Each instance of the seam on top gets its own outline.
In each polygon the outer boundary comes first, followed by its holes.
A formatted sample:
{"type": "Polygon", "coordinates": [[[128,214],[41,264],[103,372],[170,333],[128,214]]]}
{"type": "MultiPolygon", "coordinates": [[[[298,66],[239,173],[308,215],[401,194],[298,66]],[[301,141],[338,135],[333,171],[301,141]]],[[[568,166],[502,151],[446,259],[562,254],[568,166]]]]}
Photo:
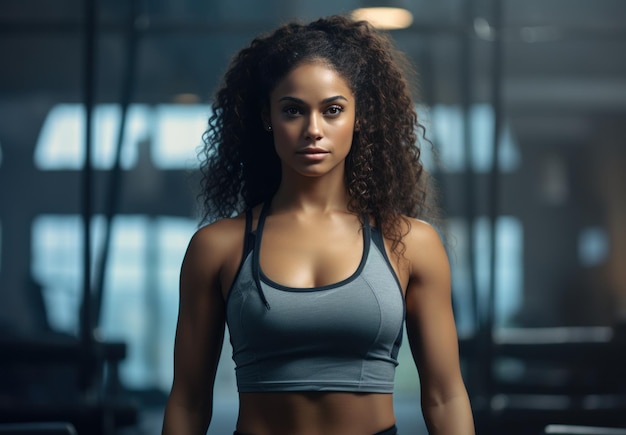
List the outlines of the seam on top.
{"type": "Polygon", "coordinates": [[[252,229],[253,218],[251,210],[247,209],[245,217],[245,223],[244,234],[241,258],[236,272],[229,288],[225,302],[225,307],[228,303],[233,289],[238,281],[245,262],[254,248],[254,243],[255,235],[252,229]]]}
{"type": "MultiPolygon", "coordinates": [[[[247,347],[252,357],[253,362],[252,364],[255,368],[254,372],[254,376],[257,384],[261,381],[260,372],[260,362],[257,354],[254,352],[252,347],[246,338],[250,335],[247,333],[246,322],[243,321],[244,317],[243,312],[247,301],[250,296],[246,293],[242,293],[242,302],[241,302],[238,314],[238,320],[240,329],[245,333],[241,335],[245,338],[244,343],[245,347],[247,347]]],[[[251,363],[247,361],[247,365],[250,365],[251,363]]]]}
{"type": "MultiPolygon", "coordinates": [[[[370,291],[376,300],[379,314],[379,320],[376,335],[368,347],[367,351],[365,355],[366,356],[370,355],[373,345],[377,343],[379,339],[381,334],[382,326],[384,320],[383,317],[384,315],[379,298],[374,289],[374,288],[369,281],[366,276],[362,277],[363,282],[367,284],[367,287],[370,291]]],[[[361,361],[361,371],[359,379],[361,385],[363,382],[363,376],[365,369],[365,365],[368,358],[363,358],[361,361]]]]}
{"type": "Polygon", "coordinates": [[[396,273],[387,254],[381,232],[376,228],[372,228],[372,238],[375,246],[382,256],[395,280],[399,290],[404,300],[404,296],[399,278],[396,273]]]}

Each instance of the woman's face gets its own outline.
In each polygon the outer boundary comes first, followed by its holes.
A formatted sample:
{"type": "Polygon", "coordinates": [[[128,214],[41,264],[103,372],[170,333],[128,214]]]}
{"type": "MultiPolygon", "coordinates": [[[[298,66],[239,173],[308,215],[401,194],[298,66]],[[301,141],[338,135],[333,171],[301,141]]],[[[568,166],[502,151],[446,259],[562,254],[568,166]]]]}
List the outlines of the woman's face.
{"type": "Polygon", "coordinates": [[[283,79],[279,82],[270,95],[270,108],[269,119],[265,119],[266,124],[271,124],[276,151],[282,162],[284,176],[290,171],[306,176],[319,176],[338,171],[343,175],[345,159],[351,148],[355,122],[355,97],[343,77],[323,63],[305,63],[295,68],[283,79]]]}

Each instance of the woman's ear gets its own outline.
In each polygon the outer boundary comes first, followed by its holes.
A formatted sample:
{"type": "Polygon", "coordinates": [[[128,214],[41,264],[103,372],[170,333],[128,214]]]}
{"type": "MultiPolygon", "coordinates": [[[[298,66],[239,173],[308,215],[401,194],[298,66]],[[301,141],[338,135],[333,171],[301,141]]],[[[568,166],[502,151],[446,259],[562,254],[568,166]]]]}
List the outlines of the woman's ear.
{"type": "Polygon", "coordinates": [[[272,130],[271,119],[269,111],[269,109],[270,108],[264,107],[261,112],[261,117],[264,129],[269,132],[273,131],[272,130]]]}
{"type": "Polygon", "coordinates": [[[354,128],[354,132],[359,132],[360,130],[360,123],[359,119],[356,119],[355,121],[354,128]]]}

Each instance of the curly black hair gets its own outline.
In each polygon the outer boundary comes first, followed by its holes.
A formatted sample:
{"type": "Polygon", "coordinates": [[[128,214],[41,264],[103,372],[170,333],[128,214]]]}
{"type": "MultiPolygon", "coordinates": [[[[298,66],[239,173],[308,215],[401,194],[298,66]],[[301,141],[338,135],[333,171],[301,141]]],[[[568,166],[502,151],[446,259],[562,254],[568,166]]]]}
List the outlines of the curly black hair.
{"type": "Polygon", "coordinates": [[[409,222],[403,216],[426,218],[433,209],[427,199],[430,184],[421,162],[417,131],[421,131],[424,138],[425,128],[419,123],[407,77],[407,60],[393,45],[389,36],[376,30],[365,21],[355,21],[342,16],[331,16],[306,24],[296,22],[283,25],[270,34],[258,37],[233,58],[212,106],[213,113],[209,119],[208,129],[203,136],[204,146],[201,154],[202,192],[204,209],[203,222],[234,215],[270,199],[276,191],[281,180],[281,167],[279,158],[275,151],[272,136],[264,131],[261,114],[269,105],[269,95],[281,79],[301,63],[320,62],[333,69],[345,79],[356,98],[356,126],[350,151],[346,159],[346,184],[350,198],[349,209],[360,216],[369,216],[394,243],[394,250],[399,244],[409,222]]]}

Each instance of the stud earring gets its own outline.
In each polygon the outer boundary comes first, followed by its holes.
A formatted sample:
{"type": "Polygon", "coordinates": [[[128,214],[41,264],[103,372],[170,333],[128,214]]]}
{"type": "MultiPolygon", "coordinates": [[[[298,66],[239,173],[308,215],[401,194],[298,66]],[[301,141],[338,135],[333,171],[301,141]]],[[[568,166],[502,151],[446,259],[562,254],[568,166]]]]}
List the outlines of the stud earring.
{"type": "Polygon", "coordinates": [[[267,126],[267,131],[270,132],[272,131],[272,126],[270,125],[267,126]]]}

